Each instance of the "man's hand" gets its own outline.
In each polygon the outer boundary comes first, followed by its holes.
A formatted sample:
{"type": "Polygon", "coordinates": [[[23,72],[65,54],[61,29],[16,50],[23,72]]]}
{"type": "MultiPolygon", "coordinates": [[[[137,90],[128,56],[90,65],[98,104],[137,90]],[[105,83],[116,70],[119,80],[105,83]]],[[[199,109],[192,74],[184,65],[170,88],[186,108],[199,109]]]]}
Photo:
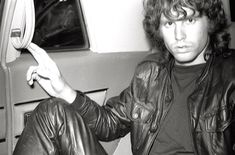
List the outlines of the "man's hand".
{"type": "Polygon", "coordinates": [[[38,66],[30,66],[27,72],[27,80],[30,86],[34,83],[35,79],[43,89],[51,96],[61,98],[65,100],[69,103],[73,102],[76,96],[76,92],[69,86],[62,76],[56,64],[48,55],[43,49],[32,43],[31,43],[28,49],[38,63],[38,66]]]}

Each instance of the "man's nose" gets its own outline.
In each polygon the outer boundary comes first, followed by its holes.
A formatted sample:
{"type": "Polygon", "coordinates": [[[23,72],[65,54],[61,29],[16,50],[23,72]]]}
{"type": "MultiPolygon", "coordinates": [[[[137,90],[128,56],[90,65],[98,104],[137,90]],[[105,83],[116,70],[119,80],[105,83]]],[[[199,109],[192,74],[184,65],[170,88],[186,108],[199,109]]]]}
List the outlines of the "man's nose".
{"type": "Polygon", "coordinates": [[[184,40],[186,37],[185,31],[183,23],[179,22],[180,23],[176,23],[175,30],[175,38],[177,41],[184,40]]]}

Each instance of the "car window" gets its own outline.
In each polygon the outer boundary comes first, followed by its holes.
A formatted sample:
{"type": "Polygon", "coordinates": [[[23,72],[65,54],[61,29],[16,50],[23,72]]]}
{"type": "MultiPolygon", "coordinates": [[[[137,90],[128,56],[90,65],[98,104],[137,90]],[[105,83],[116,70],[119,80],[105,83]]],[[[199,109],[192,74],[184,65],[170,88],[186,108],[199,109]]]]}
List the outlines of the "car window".
{"type": "Polygon", "coordinates": [[[77,0],[34,0],[35,8],[35,30],[33,40],[33,42],[43,48],[48,49],[56,50],[57,49],[81,49],[88,48],[88,41],[85,26],[79,1],[77,0]]]}
{"type": "Polygon", "coordinates": [[[235,1],[234,0],[230,0],[230,7],[231,21],[234,22],[235,22],[235,9],[234,11],[235,1]]]}

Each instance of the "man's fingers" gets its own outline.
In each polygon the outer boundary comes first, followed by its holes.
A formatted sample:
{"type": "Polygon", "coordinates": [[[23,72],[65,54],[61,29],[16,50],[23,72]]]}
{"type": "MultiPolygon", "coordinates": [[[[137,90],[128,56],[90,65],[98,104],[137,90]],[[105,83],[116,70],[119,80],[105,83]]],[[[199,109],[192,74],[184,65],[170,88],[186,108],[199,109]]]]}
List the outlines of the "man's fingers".
{"type": "Polygon", "coordinates": [[[39,66],[38,67],[36,71],[39,76],[45,79],[51,79],[51,77],[54,73],[50,71],[46,68],[39,66]]]}
{"type": "Polygon", "coordinates": [[[34,79],[36,79],[32,77],[32,75],[37,74],[39,78],[40,77],[41,77],[45,79],[51,79],[51,77],[52,77],[54,73],[47,70],[48,69],[41,66],[30,66],[27,72],[26,77],[27,81],[31,81],[30,82],[34,79]]]}
{"type": "Polygon", "coordinates": [[[33,74],[36,73],[38,66],[30,66],[27,72],[26,77],[27,82],[28,80],[29,85],[32,85],[33,83],[34,77],[33,79],[33,74]]]}
{"type": "Polygon", "coordinates": [[[46,52],[46,51],[39,47],[35,44],[31,43],[29,47],[28,48],[30,52],[34,57],[37,62],[38,62],[39,66],[44,66],[42,67],[51,71],[49,72],[54,72],[57,76],[60,75],[59,69],[58,68],[56,64],[50,57],[46,52]]]}
{"type": "Polygon", "coordinates": [[[51,63],[52,61],[48,54],[46,53],[47,52],[35,44],[33,43],[31,43],[29,47],[28,48],[28,49],[38,63],[38,64],[43,65],[43,64],[47,65],[49,65],[44,63],[51,63]]]}

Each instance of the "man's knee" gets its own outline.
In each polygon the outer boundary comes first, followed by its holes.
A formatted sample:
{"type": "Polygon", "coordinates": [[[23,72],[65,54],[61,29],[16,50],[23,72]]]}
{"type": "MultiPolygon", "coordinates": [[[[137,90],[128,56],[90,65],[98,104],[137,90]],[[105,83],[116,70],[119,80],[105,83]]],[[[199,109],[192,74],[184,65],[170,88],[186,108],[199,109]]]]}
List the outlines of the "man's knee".
{"type": "Polygon", "coordinates": [[[35,108],[34,113],[36,113],[40,115],[55,115],[55,113],[62,112],[64,111],[64,107],[65,109],[69,104],[65,101],[61,99],[55,98],[51,98],[49,99],[43,100],[43,101],[39,103],[39,105],[35,108]]]}
{"type": "Polygon", "coordinates": [[[39,103],[39,105],[35,108],[30,117],[27,123],[28,125],[28,122],[30,126],[38,126],[49,128],[56,128],[63,124],[64,120],[65,112],[69,105],[66,101],[59,99],[55,98],[51,98],[49,99],[43,100],[43,101],[39,103]]]}
{"type": "MultiPolygon", "coordinates": [[[[86,124],[81,116],[78,111],[65,101],[60,99],[52,98],[53,99],[48,99],[41,102],[36,108],[32,114],[29,120],[28,129],[27,131],[31,131],[32,134],[37,133],[36,136],[45,137],[39,139],[44,139],[49,140],[54,139],[53,144],[60,146],[60,150],[62,151],[62,154],[69,154],[69,152],[73,150],[67,149],[73,146],[74,150],[79,152],[79,151],[83,150],[84,154],[96,154],[94,151],[98,152],[98,154],[106,154],[104,150],[92,132],[86,124]]],[[[27,135],[29,134],[24,134],[27,135]]]]}
{"type": "Polygon", "coordinates": [[[70,104],[65,101],[61,99],[55,98],[51,98],[43,101],[37,106],[32,114],[33,120],[37,116],[36,121],[41,121],[44,125],[45,123],[48,125],[53,125],[53,128],[59,128],[64,125],[73,123],[72,124],[76,123],[75,122],[79,124],[84,124],[84,122],[81,116],[70,104]]]}

